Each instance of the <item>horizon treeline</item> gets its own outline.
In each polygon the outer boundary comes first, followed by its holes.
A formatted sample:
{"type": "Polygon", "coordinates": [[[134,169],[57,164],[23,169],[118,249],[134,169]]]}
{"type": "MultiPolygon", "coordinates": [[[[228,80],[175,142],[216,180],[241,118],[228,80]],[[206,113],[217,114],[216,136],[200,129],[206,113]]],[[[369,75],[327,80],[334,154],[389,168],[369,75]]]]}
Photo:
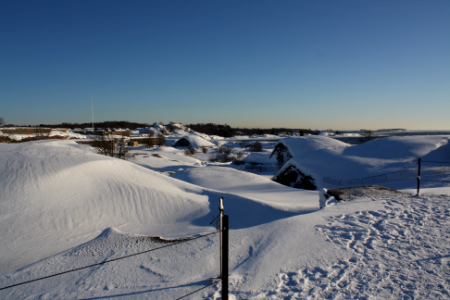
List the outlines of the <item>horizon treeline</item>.
{"type": "Polygon", "coordinates": [[[233,128],[226,124],[222,125],[221,124],[207,123],[201,123],[197,124],[192,124],[186,125],[190,128],[198,132],[210,135],[216,135],[226,137],[231,137],[237,135],[251,135],[255,134],[259,135],[266,134],[273,134],[275,135],[280,133],[291,134],[294,132],[298,132],[302,135],[307,133],[314,134],[318,133],[318,130],[304,129],[280,128],[260,129],[262,128],[238,128],[240,127],[233,128]]]}
{"type": "MultiPolygon", "coordinates": [[[[210,135],[216,135],[226,137],[231,137],[237,135],[249,135],[256,134],[260,135],[265,134],[277,134],[281,133],[290,134],[297,131],[301,135],[309,133],[314,134],[318,133],[318,130],[304,129],[280,128],[256,128],[232,127],[227,124],[201,123],[193,124],[184,125],[195,131],[210,135]]],[[[155,122],[151,124],[147,123],[141,123],[125,121],[106,121],[102,122],[94,122],[94,128],[127,128],[129,129],[144,128],[158,124],[163,125],[163,122],[155,122]]],[[[92,123],[68,123],[64,122],[59,124],[22,125],[14,125],[10,124],[2,126],[4,127],[33,127],[58,128],[67,128],[72,129],[79,128],[83,129],[92,127],[92,123]]],[[[171,124],[175,122],[169,122],[168,126],[172,128],[171,124]]]]}

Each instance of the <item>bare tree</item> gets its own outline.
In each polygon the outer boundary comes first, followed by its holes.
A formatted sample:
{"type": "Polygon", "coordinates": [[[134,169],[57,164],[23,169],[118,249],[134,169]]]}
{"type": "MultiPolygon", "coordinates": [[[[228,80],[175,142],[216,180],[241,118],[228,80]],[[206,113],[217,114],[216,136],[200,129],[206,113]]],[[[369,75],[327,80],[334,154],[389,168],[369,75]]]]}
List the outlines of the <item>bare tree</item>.
{"type": "Polygon", "coordinates": [[[50,134],[52,130],[51,128],[42,128],[40,124],[39,126],[36,127],[35,132],[37,138],[40,139],[48,139],[50,134]]]}
{"type": "Polygon", "coordinates": [[[375,137],[372,132],[371,130],[364,130],[363,137],[360,138],[360,141],[363,142],[369,141],[375,139],[375,137]]]}
{"type": "Polygon", "coordinates": [[[111,132],[109,132],[104,134],[95,136],[92,142],[91,141],[91,146],[95,149],[97,153],[102,154],[108,156],[114,156],[115,146],[114,138],[114,134],[111,132]]]}
{"type": "Polygon", "coordinates": [[[159,147],[165,146],[165,138],[163,134],[159,133],[158,136],[157,143],[159,147]]]}
{"type": "Polygon", "coordinates": [[[113,132],[109,132],[104,134],[98,135],[92,141],[91,145],[96,149],[97,153],[113,157],[117,157],[123,159],[127,159],[130,148],[128,145],[127,140],[128,140],[126,136],[115,137],[113,132]]]}
{"type": "Polygon", "coordinates": [[[128,139],[124,136],[122,135],[120,138],[116,139],[115,140],[116,146],[115,153],[118,158],[128,160],[130,147],[128,145],[128,139]]]}
{"type": "Polygon", "coordinates": [[[152,148],[157,145],[157,140],[154,136],[153,132],[149,131],[148,133],[148,137],[146,137],[143,141],[147,148],[152,148]]]}

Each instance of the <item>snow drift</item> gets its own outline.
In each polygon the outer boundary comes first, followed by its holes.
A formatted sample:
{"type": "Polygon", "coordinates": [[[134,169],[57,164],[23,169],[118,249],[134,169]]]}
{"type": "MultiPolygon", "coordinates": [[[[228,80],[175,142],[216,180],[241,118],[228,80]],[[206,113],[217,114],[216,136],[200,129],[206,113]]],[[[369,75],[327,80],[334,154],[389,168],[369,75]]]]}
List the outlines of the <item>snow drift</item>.
{"type": "Polygon", "coordinates": [[[123,232],[151,236],[181,237],[213,230],[209,223],[215,214],[219,197],[225,197],[227,201],[227,211],[235,216],[233,228],[243,228],[292,215],[292,212],[281,211],[268,204],[263,204],[241,197],[205,189],[170,178],[148,169],[123,160],[91,153],[85,145],[79,145],[71,141],[45,141],[17,144],[0,144],[0,230],[1,241],[0,248],[0,273],[8,272],[92,239],[107,228],[113,227],[123,232]]]}
{"type": "Polygon", "coordinates": [[[190,146],[197,149],[201,147],[210,147],[214,146],[214,144],[208,141],[197,135],[186,135],[184,136],[174,144],[174,147],[181,146],[190,146]]]}
{"type": "Polygon", "coordinates": [[[275,155],[279,164],[282,164],[289,160],[289,159],[297,157],[303,154],[314,150],[323,149],[343,147],[351,146],[340,141],[330,138],[323,136],[304,136],[306,137],[287,138],[280,140],[270,156],[271,157],[275,155]]]}
{"type": "Polygon", "coordinates": [[[417,158],[421,157],[425,160],[450,161],[449,142],[450,136],[421,136],[399,137],[392,137],[373,140],[362,144],[349,147],[330,149],[324,149],[308,152],[290,159],[280,170],[275,177],[277,177],[286,172],[288,168],[293,167],[313,177],[318,188],[326,187],[330,188],[330,186],[324,186],[323,177],[327,177],[335,179],[344,179],[361,178],[400,171],[405,169],[417,167],[417,158]]]}

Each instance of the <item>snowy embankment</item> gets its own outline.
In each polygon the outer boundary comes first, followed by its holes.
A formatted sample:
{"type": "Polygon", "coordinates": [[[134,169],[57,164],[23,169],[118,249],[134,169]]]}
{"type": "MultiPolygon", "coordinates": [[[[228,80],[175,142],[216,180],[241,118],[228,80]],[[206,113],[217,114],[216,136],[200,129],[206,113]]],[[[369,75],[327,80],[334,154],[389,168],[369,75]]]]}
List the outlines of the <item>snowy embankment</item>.
{"type": "MultiPolygon", "coordinates": [[[[10,145],[0,143],[0,183],[2,192],[0,204],[0,236],[4,242],[0,244],[1,259],[0,264],[1,273],[7,273],[91,240],[108,228],[114,228],[124,233],[148,236],[162,236],[166,238],[175,238],[211,232],[215,230],[209,223],[216,214],[219,197],[226,197],[227,213],[233,216],[232,229],[247,228],[295,215],[298,211],[298,203],[292,211],[285,208],[293,205],[288,202],[284,207],[282,201],[255,201],[235,195],[201,188],[163,175],[130,162],[91,153],[87,147],[70,141],[44,141],[10,145]]],[[[41,270],[33,271],[30,277],[38,277],[49,271],[53,273],[61,268],[70,269],[73,265],[57,266],[54,270],[41,270]]],[[[8,276],[1,279],[2,285],[10,283],[12,279],[8,276]]],[[[109,255],[109,251],[101,250],[100,255],[93,259],[104,259],[101,254],[109,255]]],[[[314,208],[318,208],[318,200],[314,208]]],[[[216,261],[217,255],[211,261],[216,261]]]]}
{"type": "Polygon", "coordinates": [[[319,204],[318,200],[319,196],[317,191],[301,191],[281,185],[269,179],[250,173],[224,167],[205,167],[201,168],[192,168],[180,171],[170,176],[199,186],[234,194],[252,199],[257,202],[268,204],[283,210],[288,210],[294,212],[309,212],[317,210],[319,204]]]}
{"type": "MultiPolygon", "coordinates": [[[[150,156],[128,162],[91,153],[86,147],[70,141],[47,141],[12,145],[0,144],[0,235],[2,242],[0,246],[0,287],[150,249],[163,245],[161,241],[149,236],[176,238],[216,231],[209,223],[217,215],[218,197],[225,197],[225,211],[230,217],[230,291],[236,299],[367,298],[371,297],[387,299],[412,298],[448,298],[450,294],[448,244],[450,215],[449,196],[421,196],[377,194],[371,190],[355,201],[332,203],[324,209],[311,212],[319,201],[318,191],[305,191],[282,186],[255,175],[219,167],[203,167],[196,159],[185,157],[176,163],[177,152],[168,148],[160,152],[165,158],[150,156]],[[186,182],[151,171],[152,165],[161,172],[177,166],[179,170],[173,176],[186,182]]],[[[6,290],[0,292],[0,299],[101,299],[105,297],[119,297],[123,299],[175,299],[208,284],[207,280],[219,275],[219,240],[217,234],[149,253],[6,290]]],[[[189,299],[220,299],[220,282],[194,295],[189,299]]]]}
{"type": "Polygon", "coordinates": [[[20,128],[1,128],[4,130],[8,130],[8,133],[1,131],[0,132],[0,136],[4,136],[10,138],[11,140],[20,141],[25,139],[34,138],[38,136],[47,136],[52,139],[85,139],[86,137],[85,135],[76,133],[72,131],[68,130],[60,130],[56,129],[52,130],[49,132],[42,132],[38,134],[34,133],[28,134],[13,133],[18,129],[22,129],[20,128]]]}
{"type": "MultiPolygon", "coordinates": [[[[385,174],[412,168],[417,168],[417,158],[421,157],[423,161],[427,161],[450,162],[450,136],[430,136],[393,137],[373,140],[362,144],[344,148],[326,149],[307,152],[301,155],[295,156],[284,165],[284,169],[290,164],[294,165],[308,175],[312,175],[318,188],[333,188],[335,186],[324,183],[322,178],[326,177],[339,180],[344,179],[355,179],[385,174]]],[[[428,166],[436,166],[429,163],[428,166]]]]}

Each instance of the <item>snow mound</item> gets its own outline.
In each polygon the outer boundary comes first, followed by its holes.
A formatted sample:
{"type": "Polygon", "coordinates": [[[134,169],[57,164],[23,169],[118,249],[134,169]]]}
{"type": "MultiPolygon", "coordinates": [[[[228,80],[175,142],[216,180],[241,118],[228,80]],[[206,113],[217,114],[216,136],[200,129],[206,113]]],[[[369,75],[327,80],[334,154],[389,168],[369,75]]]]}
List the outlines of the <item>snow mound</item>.
{"type": "Polygon", "coordinates": [[[186,135],[182,137],[182,139],[186,139],[190,144],[193,148],[197,148],[197,149],[204,146],[206,147],[210,147],[214,146],[214,144],[197,135],[193,134],[189,135],[186,135]]]}
{"type": "Polygon", "coordinates": [[[129,233],[170,238],[184,237],[214,230],[209,224],[212,217],[217,214],[217,204],[219,197],[226,197],[228,212],[234,214],[238,220],[232,224],[234,228],[244,228],[292,215],[292,212],[279,211],[272,206],[236,196],[204,189],[194,185],[176,180],[130,162],[88,152],[87,147],[71,141],[43,141],[17,144],[0,144],[0,189],[2,193],[0,200],[0,234],[2,241],[0,245],[0,273],[11,271],[90,240],[101,233],[112,234],[112,230],[104,232],[105,228],[115,228],[125,233],[129,233]]]}
{"type": "Polygon", "coordinates": [[[349,147],[350,145],[346,143],[324,136],[308,136],[304,137],[287,138],[280,140],[278,144],[281,144],[287,147],[292,157],[296,157],[310,151],[322,149],[334,148],[345,147],[349,147]]]}
{"type": "Polygon", "coordinates": [[[309,212],[319,209],[318,196],[318,192],[308,191],[301,191],[284,186],[263,177],[250,173],[224,167],[204,167],[202,168],[193,168],[174,173],[172,177],[203,187],[226,192],[249,198],[255,201],[285,210],[300,212],[309,212]]]}
{"type": "MultiPolygon", "coordinates": [[[[293,165],[298,169],[314,178],[319,188],[325,187],[329,188],[333,186],[324,186],[322,179],[326,177],[339,180],[342,179],[353,179],[362,178],[395,172],[410,168],[417,167],[417,157],[423,157],[427,160],[450,161],[448,151],[449,147],[448,143],[450,136],[444,136],[425,136],[393,137],[378,139],[361,144],[349,147],[332,149],[323,149],[304,153],[289,160],[284,166],[293,165]]],[[[284,171],[284,167],[277,173],[279,174],[284,171]]]]}
{"type": "Polygon", "coordinates": [[[244,158],[243,161],[247,163],[252,163],[271,164],[276,164],[277,162],[276,158],[272,156],[272,158],[269,153],[259,152],[252,152],[244,158]]]}
{"type": "Polygon", "coordinates": [[[332,196],[337,200],[342,200],[346,201],[366,197],[393,197],[406,196],[410,196],[410,194],[405,193],[381,186],[363,186],[361,187],[354,187],[335,189],[329,189],[324,191],[329,195],[332,196]]]}

